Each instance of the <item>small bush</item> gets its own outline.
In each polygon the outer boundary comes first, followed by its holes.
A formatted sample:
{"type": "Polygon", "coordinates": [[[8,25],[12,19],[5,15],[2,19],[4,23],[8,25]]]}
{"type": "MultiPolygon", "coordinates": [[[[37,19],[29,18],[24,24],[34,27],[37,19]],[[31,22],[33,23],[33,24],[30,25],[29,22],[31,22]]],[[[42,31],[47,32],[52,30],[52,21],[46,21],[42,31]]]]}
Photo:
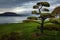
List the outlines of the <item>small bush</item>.
{"type": "Polygon", "coordinates": [[[8,40],[9,36],[6,34],[4,34],[2,35],[0,40],[8,40]]]}
{"type": "Polygon", "coordinates": [[[55,18],[51,18],[50,21],[51,23],[60,24],[60,19],[55,18]]]}
{"type": "Polygon", "coordinates": [[[33,22],[33,20],[23,20],[23,23],[26,23],[33,22]]]}
{"type": "Polygon", "coordinates": [[[37,20],[37,17],[33,16],[29,16],[31,17],[27,17],[27,19],[30,19],[37,20]]]}
{"type": "Polygon", "coordinates": [[[50,30],[55,30],[59,31],[60,30],[60,26],[58,24],[50,23],[46,23],[44,26],[45,29],[50,30]]]}
{"type": "Polygon", "coordinates": [[[3,34],[1,38],[1,40],[24,40],[24,35],[22,35],[19,33],[15,32],[11,32],[11,33],[7,35],[8,34],[3,34]]]}

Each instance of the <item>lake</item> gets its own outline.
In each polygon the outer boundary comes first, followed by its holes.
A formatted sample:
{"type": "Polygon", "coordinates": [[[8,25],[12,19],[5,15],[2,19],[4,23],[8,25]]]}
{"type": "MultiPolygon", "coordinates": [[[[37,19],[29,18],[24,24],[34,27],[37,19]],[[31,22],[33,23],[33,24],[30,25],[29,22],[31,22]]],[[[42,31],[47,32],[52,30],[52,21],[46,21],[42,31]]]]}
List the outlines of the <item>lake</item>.
{"type": "MultiPolygon", "coordinates": [[[[0,24],[9,23],[20,23],[24,20],[26,20],[28,16],[21,16],[19,17],[15,16],[17,17],[13,16],[0,16],[0,24]]],[[[39,16],[37,15],[29,15],[32,16],[39,16]]]]}
{"type": "Polygon", "coordinates": [[[0,17],[0,24],[7,23],[18,23],[23,21],[21,20],[26,20],[27,17],[0,17]]]}

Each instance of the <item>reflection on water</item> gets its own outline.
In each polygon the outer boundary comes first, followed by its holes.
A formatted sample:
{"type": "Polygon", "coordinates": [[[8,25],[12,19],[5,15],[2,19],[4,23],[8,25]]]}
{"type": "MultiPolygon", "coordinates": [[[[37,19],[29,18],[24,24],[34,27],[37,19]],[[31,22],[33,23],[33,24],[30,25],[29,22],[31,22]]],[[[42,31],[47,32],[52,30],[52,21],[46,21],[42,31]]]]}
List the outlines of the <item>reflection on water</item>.
{"type": "Polygon", "coordinates": [[[26,19],[26,17],[25,17],[0,17],[0,24],[5,23],[16,23],[23,22],[21,21],[26,19]]]}

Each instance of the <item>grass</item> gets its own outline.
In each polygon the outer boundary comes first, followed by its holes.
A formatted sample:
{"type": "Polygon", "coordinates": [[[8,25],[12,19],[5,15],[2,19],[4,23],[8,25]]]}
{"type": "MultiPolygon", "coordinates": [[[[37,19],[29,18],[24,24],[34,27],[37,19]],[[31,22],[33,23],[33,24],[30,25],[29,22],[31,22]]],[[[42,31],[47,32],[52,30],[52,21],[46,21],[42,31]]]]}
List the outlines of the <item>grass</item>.
{"type": "MultiPolygon", "coordinates": [[[[37,26],[40,25],[40,24],[33,22],[34,23],[30,22],[28,23],[18,23],[6,24],[0,24],[0,38],[2,34],[3,36],[4,33],[9,34],[11,32],[16,32],[23,33],[26,39],[27,40],[60,40],[60,33],[59,35],[60,32],[59,31],[51,30],[44,30],[44,33],[47,34],[48,34],[48,36],[44,35],[46,36],[40,36],[42,35],[35,37],[31,37],[32,34],[34,36],[35,33],[39,33],[40,34],[41,33],[39,29],[37,29],[37,26]]],[[[47,26],[52,25],[50,26],[55,25],[57,25],[55,26],[60,27],[60,25],[51,23],[47,23],[46,21],[45,26],[47,26]]]]}
{"type": "Polygon", "coordinates": [[[13,23],[15,24],[4,24],[0,25],[0,35],[3,35],[1,34],[7,33],[7,34],[11,32],[16,32],[14,31],[18,32],[21,32],[25,34],[26,36],[30,36],[28,35],[35,30],[37,25],[40,25],[36,23],[15,23],[17,24],[13,23]]]}
{"type": "Polygon", "coordinates": [[[1,32],[5,32],[16,31],[23,31],[28,30],[26,31],[31,31],[31,29],[37,28],[35,27],[39,24],[35,23],[15,23],[17,24],[13,23],[15,24],[6,24],[0,25],[0,34],[1,32]]]}

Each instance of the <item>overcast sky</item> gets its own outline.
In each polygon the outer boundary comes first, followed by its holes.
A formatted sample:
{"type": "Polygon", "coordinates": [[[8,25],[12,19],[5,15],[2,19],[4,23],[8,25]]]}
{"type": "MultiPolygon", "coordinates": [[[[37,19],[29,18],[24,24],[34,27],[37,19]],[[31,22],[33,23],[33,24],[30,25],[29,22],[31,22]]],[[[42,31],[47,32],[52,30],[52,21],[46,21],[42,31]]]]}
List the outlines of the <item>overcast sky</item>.
{"type": "Polygon", "coordinates": [[[60,6],[60,0],[0,0],[0,13],[7,12],[13,12],[20,13],[24,13],[31,12],[33,8],[31,7],[34,5],[38,2],[45,1],[50,3],[50,5],[49,10],[52,11],[56,6],[60,6]]]}

